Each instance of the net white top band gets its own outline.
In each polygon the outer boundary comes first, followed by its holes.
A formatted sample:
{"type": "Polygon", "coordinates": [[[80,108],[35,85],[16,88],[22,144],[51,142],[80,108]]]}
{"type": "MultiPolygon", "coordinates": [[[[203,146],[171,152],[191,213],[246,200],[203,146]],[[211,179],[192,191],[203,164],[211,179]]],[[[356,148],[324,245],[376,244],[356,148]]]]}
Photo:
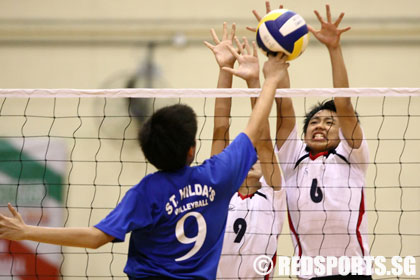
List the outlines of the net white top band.
{"type": "MultiPolygon", "coordinates": [[[[124,88],[120,89],[0,89],[0,97],[21,97],[26,98],[31,97],[98,97],[121,98],[133,97],[134,98],[181,98],[224,97],[249,97],[258,96],[261,89],[252,89],[240,88],[226,89],[196,88],[176,89],[165,88],[157,89],[139,88],[129,89],[124,88]]],[[[278,89],[276,97],[316,97],[320,96],[339,97],[362,97],[385,96],[420,96],[420,88],[302,88],[298,89],[278,89]]]]}

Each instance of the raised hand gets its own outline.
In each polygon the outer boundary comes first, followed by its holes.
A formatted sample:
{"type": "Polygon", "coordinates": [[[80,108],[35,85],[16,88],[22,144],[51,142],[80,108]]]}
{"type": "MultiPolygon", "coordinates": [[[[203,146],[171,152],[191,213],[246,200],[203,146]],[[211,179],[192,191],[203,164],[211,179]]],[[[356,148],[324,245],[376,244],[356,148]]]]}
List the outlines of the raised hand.
{"type": "Polygon", "coordinates": [[[253,40],[252,45],[253,45],[252,50],[246,37],[243,37],[243,43],[242,45],[236,36],[234,39],[238,48],[238,52],[231,46],[229,46],[229,50],[236,59],[239,65],[237,69],[233,69],[233,67],[223,67],[223,70],[230,72],[230,73],[243,79],[249,83],[250,82],[255,81],[259,82],[259,73],[260,69],[259,68],[258,53],[256,44],[253,40]]]}
{"type": "Polygon", "coordinates": [[[12,213],[13,217],[7,217],[1,214],[0,215],[0,239],[17,240],[21,240],[24,238],[23,235],[25,226],[26,226],[21,216],[11,204],[9,202],[8,207],[9,211],[12,213]]]}
{"type": "Polygon", "coordinates": [[[348,27],[341,29],[338,28],[344,16],[344,13],[341,13],[335,22],[332,22],[330,7],[327,3],[326,7],[326,11],[327,21],[322,18],[317,10],[313,11],[321,24],[321,30],[315,30],[312,26],[308,25],[309,30],[320,42],[324,44],[329,48],[337,48],[340,44],[340,38],[341,34],[351,29],[351,27],[348,27]]]}
{"type": "Polygon", "coordinates": [[[266,82],[268,80],[274,80],[276,81],[276,85],[283,80],[288,77],[288,73],[287,68],[289,67],[289,63],[286,63],[287,57],[288,56],[282,53],[279,53],[275,56],[269,55],[268,58],[263,67],[263,71],[265,78],[266,82]]]}
{"type": "MultiPolygon", "coordinates": [[[[252,10],[252,12],[254,15],[258,23],[260,22],[262,18],[258,13],[256,10],[252,10]]],[[[266,1],[265,3],[266,9],[266,13],[267,15],[270,11],[271,13],[271,6],[269,1],[266,1]]],[[[256,32],[257,28],[255,27],[246,27],[248,31],[256,32]]],[[[281,5],[280,4],[279,9],[283,9],[283,5],[281,5]]]]}
{"type": "Polygon", "coordinates": [[[227,22],[224,22],[223,27],[223,31],[222,38],[220,41],[214,29],[211,29],[211,34],[213,38],[214,45],[206,41],[204,43],[213,53],[220,68],[227,67],[233,67],[236,60],[235,56],[231,52],[228,47],[233,47],[233,38],[235,37],[236,27],[235,23],[232,24],[230,35],[228,32],[227,22]]]}

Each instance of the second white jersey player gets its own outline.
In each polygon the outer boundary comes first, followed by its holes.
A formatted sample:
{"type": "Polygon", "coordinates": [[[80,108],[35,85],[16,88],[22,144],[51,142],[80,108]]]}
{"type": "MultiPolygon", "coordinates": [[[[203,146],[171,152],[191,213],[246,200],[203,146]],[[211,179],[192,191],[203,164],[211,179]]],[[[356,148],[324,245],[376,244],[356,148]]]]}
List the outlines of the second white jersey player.
{"type": "MultiPolygon", "coordinates": [[[[245,197],[236,192],[232,198],[230,203],[225,235],[222,249],[222,253],[218,268],[217,279],[266,279],[255,271],[254,264],[256,258],[262,255],[267,256],[275,262],[278,240],[278,236],[281,232],[285,214],[285,194],[284,190],[275,191],[264,182],[262,179],[262,188],[250,196],[245,197]]],[[[267,271],[271,268],[266,267],[267,271]]]]}

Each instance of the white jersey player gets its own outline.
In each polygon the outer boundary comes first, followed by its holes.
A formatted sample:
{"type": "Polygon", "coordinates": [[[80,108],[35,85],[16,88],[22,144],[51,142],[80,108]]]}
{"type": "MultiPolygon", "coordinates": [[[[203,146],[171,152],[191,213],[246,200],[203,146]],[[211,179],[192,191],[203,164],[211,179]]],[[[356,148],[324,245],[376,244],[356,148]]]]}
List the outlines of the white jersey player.
{"type": "MultiPolygon", "coordinates": [[[[368,160],[368,148],[361,128],[350,98],[346,97],[337,97],[332,101],[320,104],[306,115],[304,129],[304,142],[297,137],[295,112],[290,98],[276,98],[277,114],[276,144],[279,160],[285,181],[284,188],[287,194],[288,216],[295,246],[295,254],[299,256],[367,256],[369,252],[366,233],[366,225],[365,202],[363,190],[368,160]]],[[[327,47],[331,61],[334,87],[339,88],[350,87],[340,44],[340,35],[351,28],[338,29],[345,13],[341,13],[337,20],[333,23],[329,5],[326,5],[327,20],[322,19],[318,11],[314,11],[321,25],[321,30],[315,30],[312,26],[307,27],[319,41],[327,47]]],[[[371,279],[366,270],[366,264],[362,263],[357,271],[351,271],[350,275],[342,276],[335,270],[327,276],[337,279],[344,277],[352,279],[371,279]]],[[[317,278],[312,274],[299,276],[304,279],[317,278]]],[[[270,4],[266,2],[267,12],[270,12],[270,4]]],[[[254,11],[257,21],[262,18],[254,11]]]]}
{"type": "MultiPolygon", "coordinates": [[[[340,143],[336,148],[314,155],[307,151],[305,143],[299,139],[295,128],[277,153],[284,177],[283,189],[287,190],[287,198],[289,223],[295,250],[295,255],[312,257],[319,256],[356,256],[362,258],[369,255],[369,250],[367,238],[367,222],[365,213],[364,184],[368,160],[368,147],[364,139],[358,149],[351,148],[340,132],[340,143]]],[[[366,274],[366,263],[361,263],[359,268],[361,273],[366,274]]],[[[334,267],[332,274],[338,274],[338,270],[334,267]]],[[[300,276],[305,279],[305,274],[300,276]]],[[[308,278],[315,275],[307,275],[308,278]]]]}
{"type": "Polygon", "coordinates": [[[264,273],[271,271],[267,276],[273,275],[277,249],[278,245],[278,237],[281,232],[284,219],[285,205],[285,199],[284,190],[274,191],[272,187],[267,186],[264,180],[262,180],[262,188],[251,195],[243,196],[239,192],[233,196],[230,202],[222,253],[218,269],[217,279],[266,279],[255,271],[254,264],[259,256],[266,256],[272,259],[272,267],[267,260],[262,268],[264,273]]]}

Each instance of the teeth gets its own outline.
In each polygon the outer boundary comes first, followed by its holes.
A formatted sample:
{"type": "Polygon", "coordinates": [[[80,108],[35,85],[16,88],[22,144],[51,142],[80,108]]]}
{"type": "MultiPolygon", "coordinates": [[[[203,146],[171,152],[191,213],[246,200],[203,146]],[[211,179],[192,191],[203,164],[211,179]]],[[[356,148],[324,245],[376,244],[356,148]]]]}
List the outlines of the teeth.
{"type": "Polygon", "coordinates": [[[315,134],[314,137],[314,139],[324,139],[324,136],[321,134],[315,134]]]}

